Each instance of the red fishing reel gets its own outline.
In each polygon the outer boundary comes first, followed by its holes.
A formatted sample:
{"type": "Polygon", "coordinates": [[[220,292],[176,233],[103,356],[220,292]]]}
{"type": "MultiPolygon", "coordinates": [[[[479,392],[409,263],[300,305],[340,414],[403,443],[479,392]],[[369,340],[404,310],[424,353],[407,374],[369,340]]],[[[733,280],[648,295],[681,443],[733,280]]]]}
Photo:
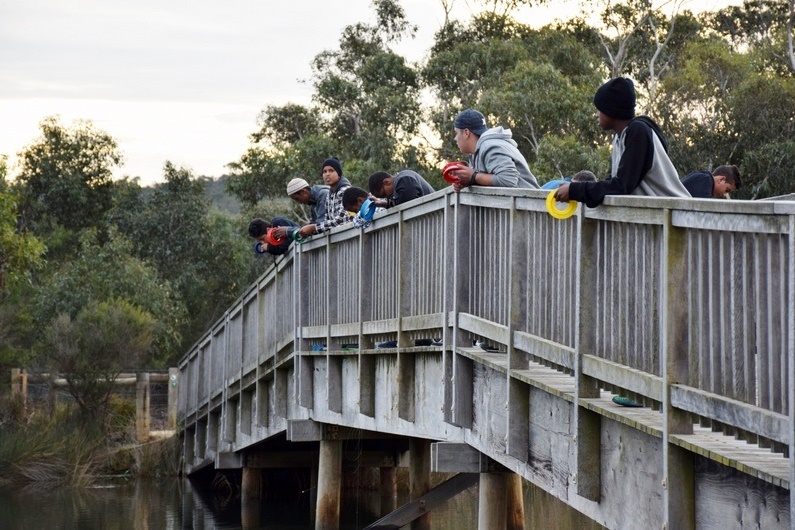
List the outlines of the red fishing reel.
{"type": "Polygon", "coordinates": [[[444,180],[452,184],[456,184],[460,182],[458,177],[452,172],[468,167],[465,163],[461,162],[450,162],[443,167],[442,171],[442,175],[444,180]]]}
{"type": "Polygon", "coordinates": [[[269,245],[273,246],[277,246],[283,243],[287,238],[277,236],[275,232],[276,227],[272,227],[267,230],[266,235],[266,240],[269,245]]]}

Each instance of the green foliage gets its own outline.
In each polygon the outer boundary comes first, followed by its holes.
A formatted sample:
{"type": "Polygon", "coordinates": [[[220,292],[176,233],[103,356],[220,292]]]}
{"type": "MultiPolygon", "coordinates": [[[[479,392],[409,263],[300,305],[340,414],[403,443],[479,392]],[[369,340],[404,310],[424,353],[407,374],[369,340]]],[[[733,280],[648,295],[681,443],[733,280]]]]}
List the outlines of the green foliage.
{"type": "Polygon", "coordinates": [[[288,103],[281,107],[272,105],[266,106],[257,119],[259,130],[252,133],[251,138],[254,143],[265,142],[271,146],[278,148],[282,148],[298,142],[309,136],[321,133],[321,121],[314,110],[298,104],[288,103]]]}
{"type": "Polygon", "coordinates": [[[375,167],[387,168],[400,158],[399,139],[413,137],[418,131],[420,113],[418,76],[402,57],[391,50],[390,45],[407,36],[412,36],[415,30],[406,20],[402,7],[395,0],[377,0],[372,3],[376,9],[376,23],[371,25],[360,23],[348,26],[342,32],[339,49],[325,51],[317,55],[313,61],[315,98],[321,112],[328,117],[326,130],[345,145],[343,151],[335,153],[341,158],[360,159],[375,167]]]}
{"type": "Polygon", "coordinates": [[[204,188],[204,193],[211,205],[221,212],[227,213],[231,215],[236,215],[240,213],[241,209],[241,204],[236,197],[227,192],[227,182],[229,177],[225,175],[218,178],[200,177],[199,180],[202,184],[204,188]]]}
{"type": "Polygon", "coordinates": [[[743,187],[738,192],[732,194],[742,198],[754,199],[795,193],[795,187],[793,183],[795,179],[795,141],[780,142],[763,144],[756,149],[750,150],[745,153],[743,164],[743,187]]]}
{"type": "Polygon", "coordinates": [[[116,140],[106,133],[96,129],[90,121],[79,121],[68,127],[62,125],[56,116],[44,119],[40,124],[41,136],[20,153],[20,172],[16,180],[21,190],[23,226],[30,224],[39,235],[43,235],[59,225],[73,231],[96,226],[111,203],[112,169],[122,163],[122,156],[119,151],[116,140]]]}
{"type": "MultiPolygon", "coordinates": [[[[132,243],[132,253],[155,267],[160,278],[175,291],[174,296],[183,302],[190,320],[180,319],[176,328],[187,344],[196,339],[240,293],[248,281],[247,269],[251,248],[232,217],[211,208],[202,181],[195,178],[190,171],[167,162],[164,168],[165,182],[154,189],[150,196],[144,197],[140,190],[132,189],[121,195],[111,217],[132,243]]],[[[171,350],[165,359],[176,360],[178,351],[171,350]]]]}
{"type": "Polygon", "coordinates": [[[576,136],[570,135],[559,136],[554,134],[549,134],[543,137],[539,149],[539,154],[536,161],[533,165],[532,170],[539,180],[540,184],[553,180],[565,177],[571,177],[580,170],[587,169],[593,172],[599,179],[610,178],[610,152],[607,144],[595,149],[590,145],[582,143],[576,136]]]}
{"type": "Polygon", "coordinates": [[[30,278],[29,273],[43,265],[44,243],[27,231],[20,231],[18,227],[17,198],[10,192],[0,191],[0,302],[5,297],[7,284],[30,278]]]}
{"type": "Polygon", "coordinates": [[[154,348],[145,363],[152,367],[162,366],[166,361],[179,355],[181,342],[180,329],[184,326],[185,310],[181,300],[168,281],[162,279],[154,267],[133,256],[131,243],[115,229],[111,229],[105,242],[100,242],[97,230],[88,230],[81,234],[81,243],[76,255],[68,261],[53,267],[42,279],[35,296],[35,314],[37,321],[45,325],[51,323],[60,315],[65,314],[74,319],[81,311],[92,303],[114,300],[123,300],[152,315],[155,321],[154,348]]]}
{"type": "Polygon", "coordinates": [[[258,146],[252,146],[241,157],[238,161],[228,164],[230,171],[230,177],[227,183],[227,190],[245,205],[252,205],[267,197],[273,197],[285,195],[286,184],[291,178],[292,172],[287,158],[258,146]]]}
{"type": "Polygon", "coordinates": [[[154,317],[124,300],[112,299],[104,302],[91,301],[73,318],[67,313],[60,314],[52,323],[47,333],[48,351],[46,355],[47,363],[54,372],[63,374],[67,381],[69,392],[86,418],[104,418],[116,377],[125,369],[132,370],[145,362],[151,352],[155,330],[154,317]]]}

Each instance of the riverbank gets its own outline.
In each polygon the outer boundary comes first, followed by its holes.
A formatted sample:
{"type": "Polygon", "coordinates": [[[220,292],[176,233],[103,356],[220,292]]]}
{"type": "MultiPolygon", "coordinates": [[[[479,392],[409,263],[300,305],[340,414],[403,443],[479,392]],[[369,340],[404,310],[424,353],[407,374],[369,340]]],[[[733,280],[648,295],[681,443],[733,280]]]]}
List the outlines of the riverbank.
{"type": "Polygon", "coordinates": [[[135,404],[133,398],[113,397],[106,416],[102,418],[87,418],[69,404],[59,404],[52,413],[44,408],[35,407],[22,409],[10,398],[3,398],[0,415],[0,488],[15,488],[33,486],[42,488],[71,487],[87,487],[106,477],[114,476],[135,477],[148,477],[179,476],[181,469],[181,440],[174,436],[159,436],[143,443],[136,441],[135,404]]]}

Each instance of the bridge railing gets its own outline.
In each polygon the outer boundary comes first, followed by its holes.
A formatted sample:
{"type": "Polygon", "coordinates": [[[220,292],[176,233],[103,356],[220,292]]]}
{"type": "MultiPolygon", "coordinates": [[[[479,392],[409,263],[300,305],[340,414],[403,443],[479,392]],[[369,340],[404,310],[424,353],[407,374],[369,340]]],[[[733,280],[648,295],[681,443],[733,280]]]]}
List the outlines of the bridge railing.
{"type": "MultiPolygon", "coordinates": [[[[279,260],[201,339],[180,364],[189,388],[179,409],[188,417],[219,396],[253,365],[277,364],[294,353],[298,404],[311,408],[310,374],[302,373],[302,357],[326,355],[331,367],[338,351],[370,351],[380,342],[399,341],[399,353],[414,346],[417,339],[442,339],[446,365],[444,419],[467,427],[466,364],[460,362],[459,350],[483,341],[504,353],[507,372],[526,369],[530,362],[541,363],[660,409],[670,391],[669,407],[698,421],[760,443],[789,444],[794,347],[793,341],[795,203],[608,197],[600,208],[584,209],[567,221],[547,215],[542,191],[477,188],[457,194],[447,190],[377,215],[366,231],[344,228],[310,240],[279,260]]],[[[367,369],[373,356],[359,354],[360,370],[367,369]]]]}

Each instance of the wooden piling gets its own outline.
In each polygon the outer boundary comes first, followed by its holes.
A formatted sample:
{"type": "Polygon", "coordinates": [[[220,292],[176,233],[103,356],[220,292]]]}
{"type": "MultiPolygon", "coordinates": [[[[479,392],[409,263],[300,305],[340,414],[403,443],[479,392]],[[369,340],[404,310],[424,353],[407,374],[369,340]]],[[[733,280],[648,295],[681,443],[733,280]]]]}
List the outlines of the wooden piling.
{"type": "Polygon", "coordinates": [[[241,526],[243,530],[260,528],[261,524],[261,507],[262,485],[262,469],[249,467],[242,467],[241,494],[241,526]]]}
{"type": "Polygon", "coordinates": [[[168,428],[173,430],[176,429],[177,419],[178,387],[179,368],[169,368],[168,373],[168,407],[167,412],[168,428]]]}
{"type": "Polygon", "coordinates": [[[58,389],[55,383],[58,374],[52,373],[49,376],[48,409],[50,416],[54,415],[57,409],[58,401],[58,389]]]}
{"type": "MultiPolygon", "coordinates": [[[[410,463],[409,461],[410,487],[410,499],[413,500],[419,498],[430,490],[430,441],[416,438],[412,438],[409,445],[410,463]]],[[[411,530],[430,530],[431,526],[431,517],[430,512],[414,520],[411,525],[411,530]]]]}
{"type": "Polygon", "coordinates": [[[136,438],[139,443],[148,442],[151,428],[150,417],[150,396],[149,373],[138,373],[136,377],[136,438]]]}
{"type": "Polygon", "coordinates": [[[382,517],[394,511],[397,507],[397,467],[380,467],[380,514],[382,517]]]}
{"type": "Polygon", "coordinates": [[[507,491],[506,485],[507,481],[507,473],[481,473],[479,481],[478,526],[478,530],[502,530],[506,528],[507,512],[507,501],[506,497],[507,491]]]}
{"type": "Polygon", "coordinates": [[[522,477],[515,473],[510,473],[506,478],[506,485],[507,519],[506,524],[507,530],[524,530],[525,524],[524,499],[522,481],[522,477]]]}
{"type": "Polygon", "coordinates": [[[13,398],[18,401],[21,405],[20,413],[23,417],[27,416],[27,380],[28,380],[26,371],[14,367],[11,371],[11,389],[13,398]]]}
{"type": "Polygon", "coordinates": [[[324,440],[320,442],[318,473],[318,487],[315,530],[334,530],[339,528],[340,510],[342,459],[342,442],[338,440],[324,440]]]}

